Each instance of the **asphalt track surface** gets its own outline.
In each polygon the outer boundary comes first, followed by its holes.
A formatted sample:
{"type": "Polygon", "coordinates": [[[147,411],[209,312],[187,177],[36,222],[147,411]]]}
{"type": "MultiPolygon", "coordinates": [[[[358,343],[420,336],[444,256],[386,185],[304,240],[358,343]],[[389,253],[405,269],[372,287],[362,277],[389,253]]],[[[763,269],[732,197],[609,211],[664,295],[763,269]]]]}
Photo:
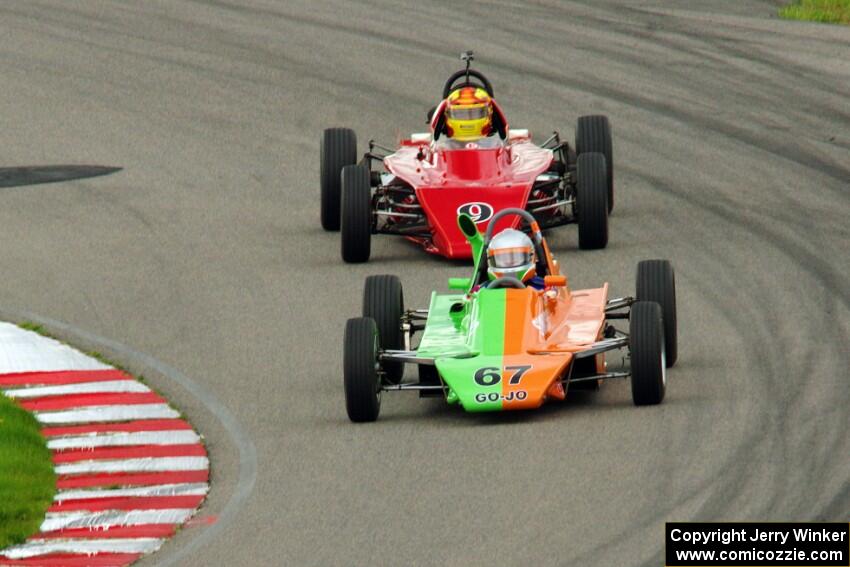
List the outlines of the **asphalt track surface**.
{"type": "MultiPolygon", "coordinates": [[[[24,0],[0,4],[0,262],[4,274],[0,303],[5,310],[28,310],[125,344],[183,372],[231,412],[257,450],[257,482],[243,506],[214,535],[180,555],[211,527],[187,528],[145,565],[168,560],[183,565],[661,565],[664,520],[842,520],[850,510],[849,363],[850,273],[850,28],[777,20],[775,2],[587,2],[473,5],[444,1],[412,4],[292,1],[51,2],[24,0]],[[407,305],[426,307],[430,291],[466,267],[428,256],[403,240],[375,238],[371,264],[342,265],[337,234],[323,233],[318,224],[318,141],[321,128],[342,125],[391,144],[402,133],[420,130],[461,50],[474,48],[513,127],[529,127],[540,141],[555,127],[571,138],[579,114],[607,113],[614,124],[617,199],[607,251],[578,252],[574,227],[557,229],[548,236],[576,288],[610,282],[613,294],[632,293],[637,260],[665,256],[676,265],[681,354],[662,407],[634,408],[627,383],[616,383],[531,414],[477,417],[413,395],[386,396],[379,423],[355,427],[345,417],[341,378],[341,339],[345,319],[358,313],[365,275],[392,272],[403,278],[407,305]]],[[[220,513],[239,484],[239,451],[214,412],[180,385],[154,375],[150,382],[173,399],[208,438],[215,480],[205,514],[220,513]]]]}

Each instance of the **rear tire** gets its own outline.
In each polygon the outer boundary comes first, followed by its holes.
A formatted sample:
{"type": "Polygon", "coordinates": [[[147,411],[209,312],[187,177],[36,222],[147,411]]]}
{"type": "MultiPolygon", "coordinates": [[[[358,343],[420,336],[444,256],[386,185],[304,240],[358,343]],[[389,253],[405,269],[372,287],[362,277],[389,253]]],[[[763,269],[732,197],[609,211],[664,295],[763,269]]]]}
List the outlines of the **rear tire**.
{"type": "Polygon", "coordinates": [[[356,135],[353,130],[346,128],[328,128],[323,131],[320,148],[321,225],[327,231],[336,231],[340,229],[341,177],[342,168],[347,165],[352,165],[356,163],[356,135]]]}
{"type": "Polygon", "coordinates": [[[604,156],[599,153],[586,153],[578,156],[577,165],[576,201],[575,205],[578,224],[579,248],[584,249],[597,249],[606,248],[608,241],[608,212],[606,182],[606,169],[604,156]]]}
{"type": "Polygon", "coordinates": [[[369,169],[362,165],[349,165],[342,168],[341,234],[341,254],[344,261],[350,263],[360,263],[368,261],[370,254],[372,223],[372,215],[370,174],[369,169]]]}
{"type": "Polygon", "coordinates": [[[666,378],[664,342],[664,328],[660,306],[653,302],[640,301],[633,304],[630,313],[630,332],[631,382],[634,405],[652,405],[661,403],[666,393],[666,378]]]}
{"type": "MultiPolygon", "coordinates": [[[[374,320],[380,336],[380,345],[381,349],[400,350],[404,348],[404,338],[401,326],[401,318],[404,312],[403,289],[399,278],[393,275],[373,275],[366,279],[363,302],[363,316],[374,320]]],[[[404,363],[400,362],[384,362],[383,366],[387,382],[394,384],[399,383],[403,375],[404,363]]]]}
{"type": "Polygon", "coordinates": [[[605,156],[607,169],[608,212],[612,212],[614,204],[614,192],[613,177],[614,169],[612,139],[610,125],[607,116],[601,115],[580,116],[577,123],[576,136],[576,154],[591,152],[601,153],[605,156]]]}
{"type": "Polygon", "coordinates": [[[638,262],[636,282],[636,301],[650,301],[660,304],[664,324],[666,359],[666,367],[671,367],[676,363],[678,351],[677,346],[677,312],[674,269],[668,260],[647,260],[638,262]]]}
{"type": "Polygon", "coordinates": [[[380,395],[377,368],[377,356],[379,340],[378,330],[374,320],[365,317],[349,319],[346,324],[344,342],[344,385],[347,413],[352,422],[371,422],[377,419],[380,409],[380,395]]]}

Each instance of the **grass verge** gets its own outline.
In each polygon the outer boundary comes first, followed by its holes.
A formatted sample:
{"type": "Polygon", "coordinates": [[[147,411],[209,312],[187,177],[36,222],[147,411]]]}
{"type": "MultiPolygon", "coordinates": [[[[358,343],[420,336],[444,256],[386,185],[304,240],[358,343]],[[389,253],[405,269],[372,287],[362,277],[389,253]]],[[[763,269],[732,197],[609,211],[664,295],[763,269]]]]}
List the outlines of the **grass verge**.
{"type": "Polygon", "coordinates": [[[0,549],[22,542],[37,531],[53,498],[55,490],[55,475],[50,453],[35,418],[8,398],[0,394],[0,549]]]}
{"type": "Polygon", "coordinates": [[[780,17],[787,19],[805,20],[826,23],[833,23],[850,24],[850,0],[797,0],[793,3],[780,9],[779,13],[780,17]]]}

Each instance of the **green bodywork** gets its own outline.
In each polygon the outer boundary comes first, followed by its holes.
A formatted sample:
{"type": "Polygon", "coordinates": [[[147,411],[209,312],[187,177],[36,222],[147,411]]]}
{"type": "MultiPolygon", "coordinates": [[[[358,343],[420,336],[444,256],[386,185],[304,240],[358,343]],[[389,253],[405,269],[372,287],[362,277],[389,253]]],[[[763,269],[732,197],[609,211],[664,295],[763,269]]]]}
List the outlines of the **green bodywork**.
{"type": "Polygon", "coordinates": [[[498,368],[500,372],[504,362],[504,338],[506,302],[506,289],[488,290],[474,292],[468,299],[466,295],[432,293],[426,327],[417,351],[420,357],[434,358],[437,370],[449,389],[447,399],[450,403],[459,402],[468,411],[494,411],[502,409],[501,393],[502,389],[501,381],[489,386],[475,382],[475,372],[484,367],[498,368]],[[497,395],[488,397],[491,392],[497,395]]]}
{"type": "MultiPolygon", "coordinates": [[[[504,338],[506,303],[506,289],[489,290],[485,289],[474,292],[470,289],[474,278],[449,278],[449,289],[463,289],[467,294],[444,294],[432,293],[427,323],[418,348],[419,356],[434,359],[437,370],[448,388],[447,400],[450,404],[458,402],[468,411],[496,411],[502,409],[501,393],[502,389],[500,380],[492,385],[483,385],[475,381],[476,370],[487,367],[502,369],[504,360],[504,338]]],[[[477,273],[484,245],[484,238],[468,215],[459,215],[458,225],[472,247],[472,256],[474,260],[473,274],[477,273]]]]}

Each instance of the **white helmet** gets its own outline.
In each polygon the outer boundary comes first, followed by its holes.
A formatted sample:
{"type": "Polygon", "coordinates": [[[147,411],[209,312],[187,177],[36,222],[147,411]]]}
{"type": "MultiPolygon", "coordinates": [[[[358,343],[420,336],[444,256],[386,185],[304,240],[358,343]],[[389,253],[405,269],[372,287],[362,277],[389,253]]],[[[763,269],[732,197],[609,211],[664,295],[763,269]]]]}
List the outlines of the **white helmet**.
{"type": "Polygon", "coordinates": [[[488,246],[488,274],[491,280],[504,277],[513,277],[524,282],[536,276],[534,250],[531,239],[523,232],[513,229],[505,229],[492,238],[488,246]]]}

